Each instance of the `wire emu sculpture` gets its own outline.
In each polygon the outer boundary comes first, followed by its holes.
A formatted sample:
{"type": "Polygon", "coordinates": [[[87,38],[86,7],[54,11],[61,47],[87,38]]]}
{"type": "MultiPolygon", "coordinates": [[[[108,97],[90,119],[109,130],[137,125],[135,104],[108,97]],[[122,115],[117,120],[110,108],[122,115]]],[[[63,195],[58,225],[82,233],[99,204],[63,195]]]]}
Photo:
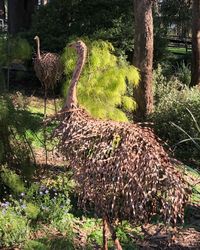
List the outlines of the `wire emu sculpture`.
{"type": "Polygon", "coordinates": [[[57,117],[60,123],[54,132],[53,137],[59,138],[58,148],[70,163],[74,171],[74,178],[77,184],[78,201],[80,206],[86,210],[89,204],[94,209],[95,213],[103,219],[103,249],[108,250],[108,232],[110,231],[113,241],[117,250],[123,249],[115,233],[115,226],[117,221],[127,220],[134,224],[141,224],[149,221],[151,217],[157,214],[166,222],[171,222],[175,223],[178,217],[183,218],[183,213],[184,205],[188,197],[185,182],[181,175],[172,164],[168,155],[163,148],[159,140],[150,128],[141,126],[137,124],[98,120],[93,118],[83,109],[77,106],[76,88],[81,72],[86,60],[87,47],[81,40],[71,45],[76,51],[78,55],[78,59],[69,88],[67,98],[63,109],[57,117]]]}
{"type": "MultiPolygon", "coordinates": [[[[37,47],[37,53],[35,58],[34,59],[34,69],[37,77],[41,83],[45,90],[45,112],[46,110],[46,106],[47,90],[51,88],[51,89],[55,89],[56,84],[60,79],[62,75],[64,68],[59,55],[54,53],[48,53],[50,52],[45,53],[41,53],[40,48],[40,40],[38,36],[35,36],[34,40],[36,41],[37,47]]],[[[47,114],[43,115],[46,116],[46,115],[47,114]]]]}
{"type": "MultiPolygon", "coordinates": [[[[36,41],[37,47],[37,53],[35,58],[34,59],[34,69],[37,77],[41,83],[44,88],[44,119],[46,119],[46,114],[47,96],[47,90],[51,88],[53,91],[56,85],[56,84],[60,79],[63,72],[64,68],[59,55],[54,53],[48,53],[50,52],[45,53],[41,53],[40,48],[40,40],[38,36],[35,36],[34,40],[36,41]]],[[[46,164],[47,166],[47,161],[48,155],[47,157],[46,134],[46,126],[44,126],[44,132],[43,130],[44,138],[44,146],[46,157],[46,164]]],[[[55,112],[57,113],[55,97],[54,96],[54,100],[55,112]]]]}

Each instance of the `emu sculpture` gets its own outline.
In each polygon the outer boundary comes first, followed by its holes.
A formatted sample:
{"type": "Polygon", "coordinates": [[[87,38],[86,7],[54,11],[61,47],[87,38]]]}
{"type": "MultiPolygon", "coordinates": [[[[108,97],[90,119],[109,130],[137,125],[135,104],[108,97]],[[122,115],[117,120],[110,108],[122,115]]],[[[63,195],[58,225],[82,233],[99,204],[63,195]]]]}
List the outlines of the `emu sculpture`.
{"type": "Polygon", "coordinates": [[[40,40],[38,36],[35,36],[34,40],[36,41],[37,47],[37,54],[35,58],[34,59],[34,68],[37,77],[45,89],[45,115],[43,116],[46,116],[46,105],[47,91],[49,88],[54,89],[55,86],[58,81],[61,77],[64,68],[59,55],[54,53],[48,53],[50,52],[45,53],[41,53],[40,48],[40,40]]]}
{"type": "Polygon", "coordinates": [[[83,109],[77,106],[76,88],[86,57],[87,49],[85,44],[81,40],[71,45],[76,51],[79,57],[77,63],[69,88],[67,98],[63,109],[57,117],[60,123],[54,132],[54,137],[59,138],[58,148],[70,163],[74,171],[74,178],[77,184],[77,189],[79,205],[86,210],[89,204],[97,215],[103,218],[103,249],[108,250],[107,239],[107,231],[109,230],[117,250],[121,250],[122,248],[114,230],[117,221],[127,220],[134,224],[141,224],[149,221],[151,217],[157,214],[165,221],[175,223],[179,216],[182,220],[184,204],[187,199],[187,194],[184,180],[181,175],[172,164],[168,155],[161,145],[160,141],[155,135],[151,129],[147,127],[142,127],[138,124],[126,123],[94,119],[83,109]]]}
{"type": "MultiPolygon", "coordinates": [[[[36,41],[37,47],[37,54],[35,58],[34,59],[34,69],[37,77],[41,83],[44,88],[44,119],[46,119],[46,111],[47,95],[47,91],[49,88],[54,89],[55,86],[58,80],[60,79],[63,72],[64,68],[59,55],[54,53],[48,53],[50,52],[45,53],[41,53],[40,48],[40,40],[38,36],[35,36],[34,40],[36,41]]],[[[46,128],[44,125],[44,131],[43,129],[44,137],[44,146],[46,158],[46,166],[47,164],[47,158],[46,133],[46,128]]],[[[55,97],[54,100],[55,112],[57,113],[55,97]]]]}
{"type": "Polygon", "coordinates": [[[56,83],[60,78],[63,72],[63,66],[61,62],[60,56],[58,54],[52,53],[46,52],[48,53],[41,53],[40,48],[40,40],[38,36],[35,36],[34,39],[36,41],[37,47],[37,55],[34,59],[34,69],[36,73],[37,78],[39,79],[42,85],[44,85],[45,89],[54,88],[56,83]]]}

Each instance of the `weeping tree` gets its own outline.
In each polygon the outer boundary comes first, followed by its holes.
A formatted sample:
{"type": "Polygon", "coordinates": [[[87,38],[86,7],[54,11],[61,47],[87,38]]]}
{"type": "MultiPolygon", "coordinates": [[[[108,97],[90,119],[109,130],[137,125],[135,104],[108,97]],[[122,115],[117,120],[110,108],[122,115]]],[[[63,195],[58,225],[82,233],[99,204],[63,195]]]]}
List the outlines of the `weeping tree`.
{"type": "Polygon", "coordinates": [[[137,120],[143,120],[146,116],[152,112],[153,106],[152,82],[153,50],[153,27],[152,8],[153,0],[134,0],[134,9],[135,25],[135,29],[134,56],[133,63],[140,71],[141,76],[141,80],[138,86],[134,92],[134,97],[136,101],[137,105],[137,109],[134,113],[134,118],[137,120]]]}
{"type": "Polygon", "coordinates": [[[191,84],[192,86],[199,85],[200,87],[200,0],[193,0],[192,9],[192,69],[191,84]]]}
{"type": "MultiPolygon", "coordinates": [[[[127,121],[128,117],[127,114],[133,111],[136,107],[135,101],[133,100],[131,91],[137,84],[139,80],[139,74],[137,70],[134,66],[129,65],[125,59],[116,57],[114,54],[114,49],[110,42],[96,41],[91,42],[85,39],[89,51],[89,55],[78,85],[78,102],[83,107],[94,117],[95,117],[120,121],[127,121]]],[[[63,94],[67,93],[67,89],[69,85],[72,74],[75,67],[77,56],[75,51],[67,46],[63,58],[65,65],[65,69],[67,77],[67,80],[63,88],[63,94]]]]}

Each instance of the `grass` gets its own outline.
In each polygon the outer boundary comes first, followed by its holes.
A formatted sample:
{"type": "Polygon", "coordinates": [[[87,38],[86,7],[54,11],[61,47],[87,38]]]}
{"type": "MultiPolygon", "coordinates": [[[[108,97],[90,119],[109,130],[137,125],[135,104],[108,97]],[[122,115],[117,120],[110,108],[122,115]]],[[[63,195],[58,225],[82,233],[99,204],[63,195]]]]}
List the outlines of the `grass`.
{"type": "MultiPolygon", "coordinates": [[[[41,231],[41,236],[27,241],[22,249],[27,250],[33,250],[31,249],[40,250],[60,250],[65,249],[70,250],[83,249],[88,250],[101,249],[102,243],[102,223],[99,219],[83,217],[84,218],[75,218],[73,226],[73,234],[69,233],[68,235],[68,231],[61,233],[55,229],[52,229],[51,226],[45,229],[45,233],[41,231]]],[[[141,232],[141,228],[133,228],[128,222],[123,222],[117,229],[117,234],[124,250],[132,250],[137,249],[136,245],[133,239],[133,235],[137,238],[141,238],[142,233],[141,232]]],[[[113,249],[113,243],[110,238],[108,242],[109,249],[113,249]]]]}
{"type": "MultiPolygon", "coordinates": [[[[41,98],[31,97],[28,105],[28,109],[31,113],[36,114],[40,114],[44,115],[44,100],[41,98]]],[[[48,116],[56,114],[55,113],[55,105],[53,100],[47,100],[47,106],[46,112],[48,116]]],[[[57,99],[56,102],[56,106],[57,110],[60,110],[61,106],[61,102],[63,102],[59,99],[57,99]]]]}
{"type": "Polygon", "coordinates": [[[191,50],[189,47],[188,52],[186,52],[186,49],[181,47],[168,47],[168,51],[172,53],[179,54],[186,54],[192,51],[191,50]]]}
{"type": "Polygon", "coordinates": [[[61,250],[65,249],[69,250],[73,250],[77,249],[74,246],[73,241],[65,237],[60,237],[62,236],[50,239],[48,238],[43,238],[36,240],[31,240],[26,243],[23,249],[26,250],[61,250]]]}

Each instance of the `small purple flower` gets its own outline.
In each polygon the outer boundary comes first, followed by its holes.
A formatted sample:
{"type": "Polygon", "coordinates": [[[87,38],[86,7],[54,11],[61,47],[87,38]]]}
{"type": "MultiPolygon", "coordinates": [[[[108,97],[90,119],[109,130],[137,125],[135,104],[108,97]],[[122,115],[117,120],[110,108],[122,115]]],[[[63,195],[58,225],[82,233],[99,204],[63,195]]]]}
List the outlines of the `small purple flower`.
{"type": "Polygon", "coordinates": [[[4,202],[6,203],[1,203],[1,206],[5,208],[9,206],[10,203],[8,202],[4,202]]]}
{"type": "Polygon", "coordinates": [[[43,192],[41,191],[38,193],[41,195],[43,195],[43,192]]]}
{"type": "Polygon", "coordinates": [[[24,204],[20,206],[22,207],[20,208],[25,209],[26,207],[26,205],[24,204]]]}
{"type": "Polygon", "coordinates": [[[45,188],[44,184],[43,186],[42,184],[40,187],[40,190],[44,190],[45,188]]]}
{"type": "Polygon", "coordinates": [[[5,215],[6,211],[6,209],[3,209],[2,212],[3,215],[5,215]]]}
{"type": "Polygon", "coordinates": [[[22,192],[20,195],[21,195],[22,197],[26,194],[22,192]]]}
{"type": "Polygon", "coordinates": [[[45,194],[48,194],[50,192],[47,190],[45,190],[45,194]]]}

